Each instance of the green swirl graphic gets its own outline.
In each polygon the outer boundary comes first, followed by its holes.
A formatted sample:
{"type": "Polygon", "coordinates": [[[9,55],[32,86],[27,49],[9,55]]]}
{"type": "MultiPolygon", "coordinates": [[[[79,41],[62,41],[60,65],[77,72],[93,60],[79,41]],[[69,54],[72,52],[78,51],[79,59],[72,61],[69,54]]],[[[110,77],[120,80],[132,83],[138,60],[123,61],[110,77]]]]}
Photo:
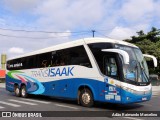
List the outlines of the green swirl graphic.
{"type": "Polygon", "coordinates": [[[13,71],[9,71],[7,74],[9,77],[14,78],[12,75],[14,73],[25,73],[20,71],[14,70],[13,71]]]}

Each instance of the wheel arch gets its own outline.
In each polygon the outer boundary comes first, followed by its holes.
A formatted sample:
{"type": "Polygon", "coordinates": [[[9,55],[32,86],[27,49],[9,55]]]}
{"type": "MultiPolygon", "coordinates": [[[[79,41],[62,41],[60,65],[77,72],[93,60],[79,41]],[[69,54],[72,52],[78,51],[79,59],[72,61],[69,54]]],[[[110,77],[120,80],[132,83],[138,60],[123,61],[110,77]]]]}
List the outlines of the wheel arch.
{"type": "Polygon", "coordinates": [[[17,87],[20,89],[20,85],[18,83],[14,83],[14,90],[16,86],[17,87]]]}
{"type": "Polygon", "coordinates": [[[20,86],[20,88],[23,86],[27,87],[28,86],[24,83],[21,83],[20,86]]]}
{"type": "Polygon", "coordinates": [[[19,84],[18,83],[14,83],[14,87],[17,86],[19,87],[19,84]]]}

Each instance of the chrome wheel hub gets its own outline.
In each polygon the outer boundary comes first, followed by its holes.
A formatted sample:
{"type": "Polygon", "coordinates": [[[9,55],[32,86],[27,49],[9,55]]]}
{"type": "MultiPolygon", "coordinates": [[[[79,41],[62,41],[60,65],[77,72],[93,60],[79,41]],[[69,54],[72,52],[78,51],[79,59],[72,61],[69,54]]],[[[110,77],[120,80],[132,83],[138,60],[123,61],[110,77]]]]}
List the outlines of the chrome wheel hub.
{"type": "Polygon", "coordinates": [[[89,94],[90,93],[85,92],[82,96],[82,101],[86,104],[88,104],[90,102],[91,98],[89,94]]]}
{"type": "Polygon", "coordinates": [[[19,88],[16,88],[15,93],[18,94],[19,94],[19,88]]]}
{"type": "Polygon", "coordinates": [[[21,92],[23,93],[21,93],[23,97],[24,95],[25,97],[26,92],[24,88],[23,88],[21,92]]]}

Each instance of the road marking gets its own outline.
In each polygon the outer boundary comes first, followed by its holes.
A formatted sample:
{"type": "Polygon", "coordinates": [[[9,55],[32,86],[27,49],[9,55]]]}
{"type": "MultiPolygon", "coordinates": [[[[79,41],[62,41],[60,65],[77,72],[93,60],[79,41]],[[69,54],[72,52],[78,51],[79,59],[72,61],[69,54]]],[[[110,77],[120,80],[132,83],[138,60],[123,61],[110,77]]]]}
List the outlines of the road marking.
{"type": "Polygon", "coordinates": [[[3,104],[8,105],[14,107],[20,107],[20,105],[15,104],[7,102],[1,101],[0,100],[0,104],[3,104]]]}
{"type": "Polygon", "coordinates": [[[47,104],[50,104],[52,102],[48,102],[39,100],[27,99],[21,98],[21,100],[29,101],[34,102],[47,104]]]}
{"type": "Polygon", "coordinates": [[[0,106],[0,110],[1,109],[5,107],[0,106]]]}
{"type": "Polygon", "coordinates": [[[57,104],[55,104],[56,106],[68,108],[74,109],[78,109],[79,108],[69,106],[57,104]]]}
{"type": "Polygon", "coordinates": [[[7,100],[10,101],[20,103],[30,105],[36,105],[38,104],[28,102],[22,101],[11,99],[7,100]]]}
{"type": "Polygon", "coordinates": [[[144,119],[140,119],[131,117],[122,117],[125,118],[133,120],[142,120],[144,119]]]}

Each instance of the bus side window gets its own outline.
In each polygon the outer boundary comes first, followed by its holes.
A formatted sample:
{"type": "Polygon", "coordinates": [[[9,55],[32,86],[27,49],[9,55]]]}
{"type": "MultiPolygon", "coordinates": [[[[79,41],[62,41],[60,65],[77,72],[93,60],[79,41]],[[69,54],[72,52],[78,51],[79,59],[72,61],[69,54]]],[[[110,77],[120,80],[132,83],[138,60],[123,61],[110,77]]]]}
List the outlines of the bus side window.
{"type": "Polygon", "coordinates": [[[41,67],[47,67],[47,60],[43,60],[41,65],[43,66],[41,67]]]}
{"type": "Polygon", "coordinates": [[[52,52],[51,58],[51,62],[49,62],[53,65],[51,65],[52,67],[57,66],[73,65],[79,65],[91,68],[92,67],[90,61],[86,52],[84,46],[75,46],[77,47],[68,48],[61,50],[55,51],[57,52],[52,52]]]}
{"type": "Polygon", "coordinates": [[[38,63],[38,68],[41,68],[50,67],[51,58],[51,54],[49,51],[48,53],[44,53],[37,55],[38,63]]]}
{"type": "Polygon", "coordinates": [[[78,47],[71,48],[70,51],[70,64],[73,65],[78,65],[87,67],[92,68],[92,66],[89,59],[84,47],[85,46],[76,46],[78,47]]]}
{"type": "Polygon", "coordinates": [[[105,75],[115,78],[119,77],[118,76],[118,73],[117,68],[116,59],[113,57],[105,56],[104,59],[104,71],[105,75]]]}
{"type": "Polygon", "coordinates": [[[26,60],[26,65],[27,69],[36,68],[38,66],[34,63],[36,63],[36,56],[34,55],[35,56],[30,56],[26,58],[27,62],[26,60]]]}
{"type": "Polygon", "coordinates": [[[65,61],[63,57],[63,50],[58,50],[60,51],[52,52],[51,63],[51,67],[58,66],[64,66],[65,64],[65,62],[63,61],[65,61]]]}

